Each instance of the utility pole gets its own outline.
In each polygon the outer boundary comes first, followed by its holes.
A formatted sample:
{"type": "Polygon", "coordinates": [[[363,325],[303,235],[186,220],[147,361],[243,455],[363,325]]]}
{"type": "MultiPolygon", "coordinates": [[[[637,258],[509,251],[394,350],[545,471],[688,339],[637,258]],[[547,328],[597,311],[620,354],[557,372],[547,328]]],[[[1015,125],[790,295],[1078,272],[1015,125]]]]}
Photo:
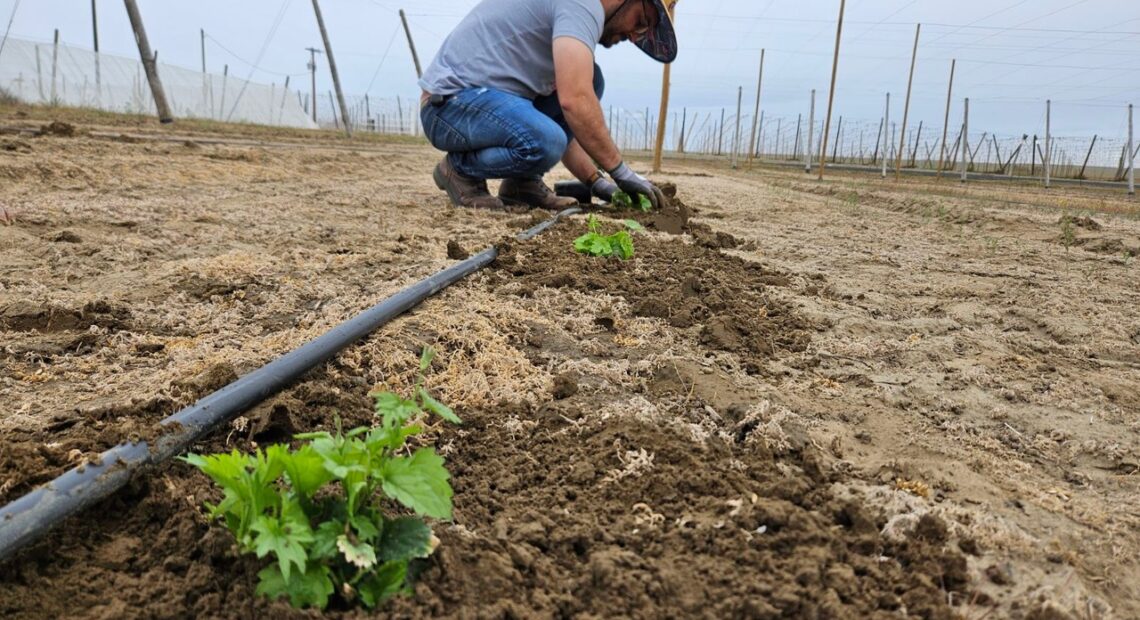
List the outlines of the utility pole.
{"type": "MultiPolygon", "coordinates": [[[[666,64],[663,69],[662,90],[655,148],[652,172],[657,173],[661,171],[663,146],[665,135],[669,101],[670,87],[671,64],[666,64]]],[[[674,0],[666,5],[667,10],[671,18],[675,16],[675,7],[678,0],[674,0]]]]}
{"type": "Polygon", "coordinates": [[[316,88],[316,78],[315,78],[317,66],[315,59],[317,54],[324,54],[320,50],[312,47],[309,47],[305,50],[310,52],[311,58],[308,65],[311,75],[311,102],[313,103],[311,112],[314,124],[317,123],[316,88]]]}
{"type": "Polygon", "coordinates": [[[921,24],[916,24],[916,32],[908,81],[907,95],[905,101],[900,144],[896,162],[896,182],[900,180],[902,162],[905,152],[909,106],[911,98],[913,82],[913,78],[916,64],[918,47],[921,29],[921,24]]]}
{"type": "Polygon", "coordinates": [[[834,100],[839,58],[840,47],[846,0],[841,0],[838,22],[832,72],[827,114],[822,136],[823,141],[820,158],[820,167],[818,179],[822,182],[826,166],[826,157],[827,143],[829,136],[834,100]]]}
{"type": "Polygon", "coordinates": [[[344,128],[347,136],[351,138],[352,132],[351,126],[348,121],[348,111],[340,81],[335,60],[330,41],[320,8],[318,0],[312,0],[312,2],[318,25],[324,44],[326,54],[329,60],[330,71],[336,92],[341,114],[341,118],[344,122],[344,128]]]}
{"type": "Polygon", "coordinates": [[[886,93],[886,103],[884,121],[883,144],[883,154],[881,178],[885,179],[887,175],[887,163],[890,158],[890,146],[892,141],[889,138],[891,124],[890,121],[890,93],[886,93]]]}
{"type": "Polygon", "coordinates": [[[135,0],[124,0],[129,19],[136,39],[142,61],[155,102],[160,122],[164,124],[173,123],[173,117],[158,73],[154,55],[149,44],[142,19],[135,0]]]}
{"type": "Polygon", "coordinates": [[[752,160],[756,157],[756,141],[760,111],[764,66],[766,49],[761,49],[761,56],[758,83],[750,142],[749,163],[750,168],[752,164],[752,160]]]}
{"type": "Polygon", "coordinates": [[[733,170],[738,168],[738,158],[740,150],[740,142],[741,132],[740,128],[741,122],[741,113],[743,87],[738,87],[738,101],[735,125],[735,133],[733,145],[732,166],[733,170]]]}
{"type": "Polygon", "coordinates": [[[942,178],[944,163],[945,165],[946,147],[946,141],[948,137],[948,127],[951,105],[953,87],[956,65],[956,58],[952,61],[944,120],[944,126],[938,170],[937,175],[938,179],[942,178]]]}
{"type": "Polygon", "coordinates": [[[406,35],[413,59],[417,75],[417,78],[422,78],[422,70],[420,62],[404,10],[400,8],[399,13],[406,35]]]}
{"type": "Polygon", "coordinates": [[[95,81],[97,97],[97,104],[101,99],[101,72],[99,48],[98,26],[96,0],[91,0],[91,6],[93,33],[95,68],[95,81]]]}
{"type": "Polygon", "coordinates": [[[965,98],[964,103],[964,112],[962,134],[961,142],[962,152],[961,177],[960,181],[963,183],[967,182],[968,174],[969,148],[968,141],[969,119],[969,98],[965,98]]]}
{"type": "Polygon", "coordinates": [[[1052,158],[1051,125],[1051,100],[1047,100],[1046,122],[1045,150],[1043,159],[1044,173],[1044,184],[1046,189],[1051,188],[1052,158]]]}
{"type": "Polygon", "coordinates": [[[1135,157],[1136,153],[1133,147],[1134,143],[1133,124],[1133,104],[1129,104],[1128,111],[1128,150],[1129,154],[1128,187],[1128,192],[1130,196],[1135,196],[1135,157]]]}
{"type": "Polygon", "coordinates": [[[809,174],[812,172],[812,168],[814,155],[814,130],[815,110],[816,90],[812,88],[811,95],[811,100],[807,138],[805,153],[805,172],[809,174]]]}

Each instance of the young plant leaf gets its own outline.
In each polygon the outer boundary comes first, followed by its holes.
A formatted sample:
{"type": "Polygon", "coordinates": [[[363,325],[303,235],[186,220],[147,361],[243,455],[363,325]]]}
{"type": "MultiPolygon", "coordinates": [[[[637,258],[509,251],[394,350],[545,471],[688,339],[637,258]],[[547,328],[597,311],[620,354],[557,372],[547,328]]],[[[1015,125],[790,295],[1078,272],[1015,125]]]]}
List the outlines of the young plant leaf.
{"type": "Polygon", "coordinates": [[[462,420],[448,407],[432,397],[424,388],[420,387],[418,391],[423,408],[433,413],[447,421],[453,424],[462,424],[462,420]]]}
{"type": "Polygon", "coordinates": [[[270,516],[262,515],[253,522],[251,528],[257,535],[255,541],[255,551],[258,557],[262,558],[272,552],[277,558],[282,574],[287,582],[294,566],[301,572],[305,571],[307,555],[301,543],[314,541],[311,532],[306,535],[296,532],[287,532],[285,527],[276,519],[270,516]]]}
{"type": "Polygon", "coordinates": [[[278,564],[272,564],[258,572],[259,583],[255,591],[256,594],[275,599],[287,595],[293,608],[313,607],[320,609],[327,607],[329,596],[335,591],[330,575],[330,570],[327,566],[315,565],[311,566],[303,573],[294,572],[288,578],[282,573],[278,564]]]}
{"type": "Polygon", "coordinates": [[[406,560],[428,557],[432,551],[431,541],[432,531],[422,520],[408,517],[389,520],[385,525],[382,537],[377,547],[377,553],[381,561],[406,560]]]}
{"type": "Polygon", "coordinates": [[[621,260],[628,260],[634,256],[634,248],[631,236],[625,231],[619,231],[610,237],[609,239],[614,252],[621,260]]]}
{"type": "Polygon", "coordinates": [[[627,219],[623,221],[623,222],[627,229],[637,232],[640,232],[645,230],[644,226],[640,223],[635,220],[627,219]]]}
{"type": "Polygon", "coordinates": [[[647,196],[643,194],[639,194],[639,207],[641,211],[646,212],[651,212],[653,208],[652,202],[647,196]]]}
{"type": "Polygon", "coordinates": [[[435,356],[435,351],[432,347],[428,346],[423,349],[420,360],[420,372],[422,373],[428,371],[435,356]]]}
{"type": "Polygon", "coordinates": [[[409,457],[394,457],[386,462],[382,470],[383,481],[382,486],[384,493],[421,515],[442,519],[450,519],[452,515],[452,490],[448,482],[449,474],[443,465],[443,459],[430,448],[422,448],[409,457]]]}
{"type": "Polygon", "coordinates": [[[405,590],[405,582],[407,578],[407,562],[399,561],[392,561],[384,563],[380,568],[357,584],[358,593],[366,607],[373,608],[393,596],[405,590]]]}
{"type": "Polygon", "coordinates": [[[625,210],[632,209],[633,204],[630,196],[622,190],[617,190],[614,194],[611,200],[611,204],[620,210],[625,210]]]}

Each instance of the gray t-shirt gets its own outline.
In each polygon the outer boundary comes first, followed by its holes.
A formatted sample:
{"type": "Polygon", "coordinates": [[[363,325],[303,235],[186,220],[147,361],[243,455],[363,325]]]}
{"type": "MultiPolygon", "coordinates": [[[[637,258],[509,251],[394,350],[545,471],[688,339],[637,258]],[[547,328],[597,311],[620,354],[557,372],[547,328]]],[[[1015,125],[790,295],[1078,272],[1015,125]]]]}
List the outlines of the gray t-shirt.
{"type": "Polygon", "coordinates": [[[482,0],[447,38],[418,84],[430,94],[452,95],[466,88],[479,87],[493,88],[530,99],[551,94],[556,89],[552,44],[557,37],[570,37],[580,40],[593,50],[601,39],[605,18],[601,0],[482,0]]]}

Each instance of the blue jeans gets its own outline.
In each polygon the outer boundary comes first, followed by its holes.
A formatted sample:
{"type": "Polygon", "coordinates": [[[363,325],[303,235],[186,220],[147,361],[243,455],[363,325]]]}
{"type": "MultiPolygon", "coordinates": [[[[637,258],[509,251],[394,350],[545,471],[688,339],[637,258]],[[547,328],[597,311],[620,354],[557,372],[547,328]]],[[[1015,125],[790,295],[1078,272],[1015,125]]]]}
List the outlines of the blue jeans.
{"type": "MultiPolygon", "coordinates": [[[[478,179],[539,179],[561,160],[573,135],[564,116],[556,93],[532,100],[501,91],[487,88],[468,88],[450,97],[440,107],[429,104],[421,108],[421,120],[426,136],[434,147],[447,152],[450,165],[462,175],[478,179]]],[[[599,67],[594,65],[594,88],[599,100],[604,92],[604,78],[599,67]]]]}

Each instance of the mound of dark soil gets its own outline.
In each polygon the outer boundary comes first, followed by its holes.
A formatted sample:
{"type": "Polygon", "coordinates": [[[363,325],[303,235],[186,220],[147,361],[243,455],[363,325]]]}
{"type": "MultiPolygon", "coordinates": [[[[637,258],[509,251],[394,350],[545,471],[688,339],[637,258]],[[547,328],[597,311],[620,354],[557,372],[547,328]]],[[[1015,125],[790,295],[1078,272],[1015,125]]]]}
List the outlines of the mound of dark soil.
{"type": "Polygon", "coordinates": [[[780,351],[803,352],[815,327],[787,304],[768,296],[765,290],[790,284],[787,275],[701,245],[687,244],[680,240],[660,241],[635,235],[635,257],[629,261],[591,257],[573,252],[573,239],[586,232],[583,221],[569,222],[531,242],[509,244],[501,249],[496,265],[501,277],[490,279],[494,287],[509,280],[523,284],[517,293],[526,296],[543,287],[599,291],[626,298],[636,316],[662,318],[674,327],[698,329],[701,342],[712,348],[740,353],[758,371],[763,360],[772,358],[780,351]]]}

